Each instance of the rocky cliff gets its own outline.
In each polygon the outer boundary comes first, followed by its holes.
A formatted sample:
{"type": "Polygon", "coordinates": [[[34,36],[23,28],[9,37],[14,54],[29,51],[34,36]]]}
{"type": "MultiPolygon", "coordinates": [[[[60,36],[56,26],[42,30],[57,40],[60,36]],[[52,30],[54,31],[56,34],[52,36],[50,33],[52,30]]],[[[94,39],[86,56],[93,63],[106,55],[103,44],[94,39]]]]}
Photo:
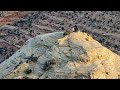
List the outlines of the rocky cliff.
{"type": "Polygon", "coordinates": [[[63,33],[65,32],[53,32],[55,33],[50,33],[46,34],[38,35],[35,37],[28,40],[27,41],[20,50],[19,50],[9,58],[0,64],[0,78],[3,79],[117,79],[119,78],[120,66],[120,56],[119,56],[108,49],[104,47],[97,41],[92,38],[92,37],[85,33],[79,32],[74,32],[68,35],[64,36],[63,33]]]}

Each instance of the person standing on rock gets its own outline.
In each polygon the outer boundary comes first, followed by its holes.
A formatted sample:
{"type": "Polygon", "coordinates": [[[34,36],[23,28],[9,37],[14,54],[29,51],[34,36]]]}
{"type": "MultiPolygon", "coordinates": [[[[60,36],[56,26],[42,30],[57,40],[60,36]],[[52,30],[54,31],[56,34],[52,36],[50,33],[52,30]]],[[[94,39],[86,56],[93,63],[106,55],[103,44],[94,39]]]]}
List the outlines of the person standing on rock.
{"type": "Polygon", "coordinates": [[[77,25],[76,25],[71,29],[73,30],[66,30],[63,35],[68,35],[73,32],[78,32],[79,31],[77,25]]]}
{"type": "Polygon", "coordinates": [[[73,32],[78,32],[79,31],[77,26],[76,24],[73,28],[73,32]]]}

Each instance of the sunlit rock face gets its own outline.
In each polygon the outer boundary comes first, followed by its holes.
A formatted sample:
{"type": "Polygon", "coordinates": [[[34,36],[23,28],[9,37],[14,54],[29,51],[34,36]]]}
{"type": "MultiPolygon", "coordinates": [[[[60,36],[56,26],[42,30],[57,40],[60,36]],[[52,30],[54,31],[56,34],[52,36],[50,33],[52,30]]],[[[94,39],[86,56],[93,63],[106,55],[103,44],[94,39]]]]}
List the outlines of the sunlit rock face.
{"type": "Polygon", "coordinates": [[[102,46],[99,42],[95,40],[90,36],[85,33],[80,32],[78,31],[79,32],[74,32],[64,36],[63,33],[65,32],[57,32],[40,35],[37,36],[28,40],[23,46],[20,50],[19,50],[12,56],[11,57],[0,64],[0,78],[3,79],[117,79],[119,78],[120,64],[120,56],[117,55],[108,49],[102,46]]]}

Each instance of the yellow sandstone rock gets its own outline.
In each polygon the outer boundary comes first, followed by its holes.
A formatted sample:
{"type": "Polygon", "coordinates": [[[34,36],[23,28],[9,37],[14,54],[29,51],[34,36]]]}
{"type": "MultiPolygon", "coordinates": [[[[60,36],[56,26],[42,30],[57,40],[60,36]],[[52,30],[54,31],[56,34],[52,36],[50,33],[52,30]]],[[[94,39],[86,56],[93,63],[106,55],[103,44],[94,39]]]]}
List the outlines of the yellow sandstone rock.
{"type": "Polygon", "coordinates": [[[90,36],[88,34],[84,33],[77,31],[79,32],[74,32],[69,34],[69,35],[64,36],[63,33],[65,32],[57,32],[40,35],[39,35],[34,38],[32,38],[27,41],[27,45],[24,45],[20,50],[20,52],[17,52],[7,60],[0,64],[0,78],[9,78],[18,79],[26,77],[34,79],[83,79],[118,79],[120,75],[120,56],[114,53],[110,50],[105,47],[102,46],[99,42],[95,40],[90,36]],[[32,57],[37,57],[38,59],[37,61],[33,63],[30,58],[26,59],[26,57],[30,57],[33,53],[35,55],[32,57]],[[32,67],[32,73],[28,74],[28,75],[24,73],[24,69],[31,67],[32,67]],[[18,66],[17,70],[13,68],[17,65],[19,65],[18,66]],[[14,62],[16,64],[10,63],[14,61],[14,62]],[[19,64],[20,60],[22,63],[19,64]],[[54,58],[54,62],[52,62],[53,60],[54,58]]]}

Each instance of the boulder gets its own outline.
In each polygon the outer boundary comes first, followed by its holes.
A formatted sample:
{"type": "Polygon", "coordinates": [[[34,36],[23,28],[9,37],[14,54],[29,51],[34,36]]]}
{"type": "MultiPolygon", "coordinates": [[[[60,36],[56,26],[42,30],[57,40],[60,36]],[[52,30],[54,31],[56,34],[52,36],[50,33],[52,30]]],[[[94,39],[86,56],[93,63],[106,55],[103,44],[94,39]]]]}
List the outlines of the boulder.
{"type": "Polygon", "coordinates": [[[26,41],[26,43],[14,54],[9,58],[0,64],[0,78],[3,79],[117,79],[119,78],[120,66],[120,56],[114,53],[110,50],[105,47],[102,46],[99,42],[95,40],[90,36],[86,33],[85,33],[78,31],[79,32],[74,32],[64,36],[64,32],[58,32],[50,33],[39,35],[26,41]]]}

